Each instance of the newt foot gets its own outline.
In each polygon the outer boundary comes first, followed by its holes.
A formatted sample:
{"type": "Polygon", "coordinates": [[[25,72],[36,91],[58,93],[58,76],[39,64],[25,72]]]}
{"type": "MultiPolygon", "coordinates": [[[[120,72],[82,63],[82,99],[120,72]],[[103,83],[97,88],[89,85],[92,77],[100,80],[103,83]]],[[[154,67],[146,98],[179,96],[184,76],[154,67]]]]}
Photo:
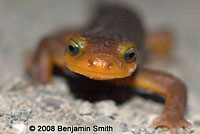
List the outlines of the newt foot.
{"type": "Polygon", "coordinates": [[[176,118],[176,117],[174,118],[166,116],[161,115],[159,116],[153,120],[153,122],[151,126],[151,127],[155,128],[162,127],[168,127],[170,130],[172,134],[178,134],[178,129],[181,128],[188,128],[190,125],[189,121],[188,123],[184,118],[176,118]]]}

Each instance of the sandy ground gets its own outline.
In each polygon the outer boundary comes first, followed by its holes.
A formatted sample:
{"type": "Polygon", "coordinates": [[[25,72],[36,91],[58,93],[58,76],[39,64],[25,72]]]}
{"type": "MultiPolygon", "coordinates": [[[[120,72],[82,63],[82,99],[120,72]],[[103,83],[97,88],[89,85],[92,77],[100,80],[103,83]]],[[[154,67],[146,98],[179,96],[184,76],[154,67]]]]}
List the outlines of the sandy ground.
{"type": "MultiPolygon", "coordinates": [[[[163,104],[140,96],[133,97],[120,105],[116,105],[115,101],[111,100],[98,101],[94,103],[76,97],[70,90],[63,78],[55,78],[54,83],[46,86],[40,86],[36,88],[28,84],[27,79],[24,75],[24,69],[23,69],[25,53],[35,47],[40,39],[47,34],[64,27],[77,26],[81,26],[87,22],[90,15],[92,14],[94,2],[89,3],[88,0],[62,0],[58,1],[50,0],[37,1],[31,0],[0,0],[0,106],[0,133],[4,134],[19,133],[30,133],[27,129],[30,124],[53,124],[61,123],[70,125],[74,124],[83,125],[88,124],[89,126],[97,123],[110,124],[115,128],[119,128],[121,133],[132,134],[147,133],[152,134],[157,133],[161,134],[170,133],[166,128],[152,129],[148,127],[152,119],[161,111],[163,104]]],[[[181,129],[180,133],[192,133],[196,134],[200,133],[200,108],[199,104],[200,86],[199,82],[200,78],[200,60],[199,56],[200,44],[200,8],[199,10],[200,1],[192,0],[189,1],[185,0],[180,1],[176,0],[163,1],[151,0],[146,1],[136,0],[134,1],[120,0],[131,7],[136,7],[143,18],[147,29],[151,29],[165,27],[169,27],[173,32],[175,46],[169,61],[159,65],[156,64],[151,67],[170,72],[184,81],[188,88],[188,107],[186,117],[193,126],[189,129],[181,129]]]]}

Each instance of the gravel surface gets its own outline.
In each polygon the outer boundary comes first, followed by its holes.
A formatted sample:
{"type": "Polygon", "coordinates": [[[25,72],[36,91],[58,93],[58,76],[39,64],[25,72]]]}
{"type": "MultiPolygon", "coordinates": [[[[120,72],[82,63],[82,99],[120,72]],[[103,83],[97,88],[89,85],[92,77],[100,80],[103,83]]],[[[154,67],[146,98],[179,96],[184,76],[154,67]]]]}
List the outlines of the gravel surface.
{"type": "MultiPolygon", "coordinates": [[[[31,84],[24,72],[24,58],[28,51],[35,47],[40,39],[47,34],[61,28],[69,26],[80,26],[86,23],[89,17],[92,13],[92,6],[94,2],[89,3],[88,0],[62,0],[58,1],[50,0],[37,1],[31,0],[16,0],[12,1],[6,0],[0,0],[0,93],[0,134],[17,134],[32,133],[27,129],[32,125],[36,126],[41,125],[85,126],[94,126],[94,124],[100,126],[111,125],[114,129],[114,134],[168,134],[171,132],[166,128],[162,128],[154,129],[150,127],[151,122],[161,111],[163,107],[162,98],[150,95],[144,92],[128,90],[116,90],[112,92],[108,90],[102,91],[98,91],[94,87],[94,92],[84,87],[75,90],[69,86],[71,81],[67,81],[62,77],[56,76],[52,84],[46,85],[40,85],[36,87],[31,84]],[[149,99],[153,97],[157,99],[149,99]]],[[[186,118],[191,124],[190,128],[178,130],[180,134],[200,134],[200,109],[199,102],[200,86],[199,82],[200,78],[200,62],[199,58],[200,42],[200,8],[199,10],[200,1],[192,0],[188,1],[186,0],[180,1],[176,0],[170,1],[160,1],[152,0],[144,1],[136,0],[132,2],[125,0],[128,5],[137,7],[143,17],[147,29],[151,29],[162,26],[171,28],[174,34],[174,44],[176,45],[169,59],[160,63],[155,63],[149,67],[170,72],[184,81],[188,88],[188,93],[189,97],[186,118]]],[[[110,84],[106,87],[110,88],[110,84]]],[[[94,132],[86,132],[88,134],[94,132]]],[[[98,81],[96,84],[99,85],[98,81]]]]}

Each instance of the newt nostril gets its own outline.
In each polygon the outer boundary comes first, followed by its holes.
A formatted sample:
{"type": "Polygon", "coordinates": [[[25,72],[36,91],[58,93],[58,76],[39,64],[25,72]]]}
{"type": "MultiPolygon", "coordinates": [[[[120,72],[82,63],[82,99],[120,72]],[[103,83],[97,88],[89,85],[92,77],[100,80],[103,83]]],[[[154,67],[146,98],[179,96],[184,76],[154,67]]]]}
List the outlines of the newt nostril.
{"type": "Polygon", "coordinates": [[[88,61],[88,66],[92,66],[93,64],[92,60],[90,58],[88,61]]]}
{"type": "Polygon", "coordinates": [[[110,69],[112,68],[113,64],[112,63],[108,63],[107,68],[110,69]]]}

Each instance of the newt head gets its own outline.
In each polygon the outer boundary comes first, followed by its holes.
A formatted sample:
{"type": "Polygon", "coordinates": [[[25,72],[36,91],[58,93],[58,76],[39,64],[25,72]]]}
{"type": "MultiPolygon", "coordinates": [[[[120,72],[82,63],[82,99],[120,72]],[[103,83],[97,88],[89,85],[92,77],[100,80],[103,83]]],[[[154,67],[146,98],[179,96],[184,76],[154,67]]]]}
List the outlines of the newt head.
{"type": "Polygon", "coordinates": [[[67,44],[66,47],[65,55],[64,57],[65,65],[68,69],[72,71],[90,78],[98,80],[107,80],[117,78],[121,78],[129,76],[135,71],[136,67],[136,49],[134,44],[127,41],[120,42],[118,41],[109,39],[109,37],[106,39],[102,39],[101,37],[97,38],[98,37],[92,38],[87,38],[87,36],[84,37],[79,35],[76,35],[69,39],[67,44]]]}

